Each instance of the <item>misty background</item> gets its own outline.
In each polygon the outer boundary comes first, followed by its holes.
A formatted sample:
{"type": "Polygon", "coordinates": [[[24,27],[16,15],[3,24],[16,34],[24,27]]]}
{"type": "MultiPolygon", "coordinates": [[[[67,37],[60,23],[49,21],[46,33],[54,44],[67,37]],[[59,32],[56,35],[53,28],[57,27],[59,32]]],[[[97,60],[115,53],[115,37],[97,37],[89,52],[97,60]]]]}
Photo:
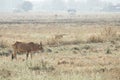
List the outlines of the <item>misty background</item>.
{"type": "Polygon", "coordinates": [[[68,11],[77,12],[75,11],[84,12],[120,12],[120,0],[0,0],[0,12],[33,12],[48,11],[66,11],[70,12],[68,11]]]}

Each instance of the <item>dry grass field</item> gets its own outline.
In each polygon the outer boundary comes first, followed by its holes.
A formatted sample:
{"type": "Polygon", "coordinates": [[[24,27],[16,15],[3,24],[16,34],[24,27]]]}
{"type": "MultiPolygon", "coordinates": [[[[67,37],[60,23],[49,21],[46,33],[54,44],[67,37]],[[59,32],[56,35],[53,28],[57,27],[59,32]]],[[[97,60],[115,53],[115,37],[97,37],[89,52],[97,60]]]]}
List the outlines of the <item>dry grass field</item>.
{"type": "Polygon", "coordinates": [[[120,17],[119,13],[109,13],[93,14],[95,13],[89,14],[78,14],[71,16],[67,14],[33,14],[21,14],[17,13],[19,14],[1,14],[0,17],[0,80],[120,80],[120,17]],[[11,45],[15,43],[16,41],[27,42],[34,42],[39,43],[41,40],[45,51],[42,53],[36,53],[33,55],[33,59],[31,59],[25,60],[25,54],[21,55],[17,55],[17,60],[11,60],[11,54],[13,51],[11,45]]]}

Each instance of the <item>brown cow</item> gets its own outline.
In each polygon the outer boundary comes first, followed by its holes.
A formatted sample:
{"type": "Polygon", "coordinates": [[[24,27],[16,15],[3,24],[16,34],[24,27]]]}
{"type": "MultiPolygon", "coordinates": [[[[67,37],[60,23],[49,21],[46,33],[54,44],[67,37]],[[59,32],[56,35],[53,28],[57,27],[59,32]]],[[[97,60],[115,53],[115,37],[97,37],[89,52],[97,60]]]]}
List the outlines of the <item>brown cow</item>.
{"type": "Polygon", "coordinates": [[[32,53],[40,50],[43,51],[43,47],[41,41],[40,44],[35,43],[31,42],[27,43],[21,42],[19,42],[18,41],[12,45],[12,47],[14,51],[14,53],[12,55],[12,61],[15,57],[17,60],[17,55],[16,57],[17,53],[26,53],[26,58],[27,60],[29,55],[31,52],[31,59],[32,57],[32,53]]]}

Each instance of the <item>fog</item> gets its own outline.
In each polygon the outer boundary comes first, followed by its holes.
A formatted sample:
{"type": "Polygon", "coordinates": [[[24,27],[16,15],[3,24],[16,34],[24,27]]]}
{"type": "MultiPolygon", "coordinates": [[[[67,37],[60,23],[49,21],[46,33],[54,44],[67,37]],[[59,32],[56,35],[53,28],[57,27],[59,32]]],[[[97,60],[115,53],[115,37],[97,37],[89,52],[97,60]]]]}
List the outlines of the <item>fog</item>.
{"type": "Polygon", "coordinates": [[[32,12],[47,11],[68,11],[69,9],[78,11],[83,12],[119,12],[120,10],[120,0],[0,0],[0,12],[32,12]]]}

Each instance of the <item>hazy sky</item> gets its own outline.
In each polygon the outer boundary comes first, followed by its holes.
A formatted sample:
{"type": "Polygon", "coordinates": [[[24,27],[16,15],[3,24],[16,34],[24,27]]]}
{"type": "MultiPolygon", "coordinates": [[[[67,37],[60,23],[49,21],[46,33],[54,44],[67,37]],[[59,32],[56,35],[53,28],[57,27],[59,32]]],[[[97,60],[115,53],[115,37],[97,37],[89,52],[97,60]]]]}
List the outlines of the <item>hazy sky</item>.
{"type": "Polygon", "coordinates": [[[104,1],[115,3],[120,3],[120,0],[101,0],[104,1]]]}
{"type": "Polygon", "coordinates": [[[71,9],[74,8],[72,9],[77,9],[83,11],[93,11],[91,10],[95,11],[93,10],[98,11],[96,10],[100,11],[99,10],[104,8],[107,7],[108,4],[113,3],[113,6],[115,3],[115,5],[119,3],[120,3],[120,0],[28,0],[26,1],[30,1],[35,5],[37,5],[33,8],[35,9],[38,10],[36,9],[47,10],[61,10],[59,9],[64,10],[71,8],[71,9]],[[65,5],[63,2],[60,1],[65,1],[65,5]],[[79,2],[76,2],[77,1],[79,2]]]}
{"type": "MultiPolygon", "coordinates": [[[[0,0],[0,11],[11,11],[15,10],[16,11],[20,11],[23,9],[21,8],[25,8],[20,4],[23,4],[24,1],[30,1],[33,5],[32,9],[33,11],[37,11],[41,10],[41,11],[43,10],[50,11],[54,10],[52,11],[62,10],[75,9],[81,11],[100,11],[104,9],[107,10],[105,9],[109,10],[109,8],[113,9],[113,10],[116,8],[111,8],[111,5],[112,7],[115,3],[115,5],[119,3],[120,3],[120,0],[10,0],[12,1],[8,0],[0,0]],[[111,4],[112,3],[114,4],[111,4]]],[[[27,6],[28,9],[30,6],[27,6]]],[[[26,6],[25,7],[26,9],[26,6]]],[[[119,10],[120,12],[120,9],[119,10]]]]}
{"type": "MultiPolygon", "coordinates": [[[[105,1],[115,3],[120,3],[120,0],[102,0],[100,1],[105,1]]],[[[37,1],[45,1],[43,0],[27,0],[30,1],[34,2],[37,1]]],[[[78,1],[87,1],[85,0],[75,0],[78,1]]],[[[69,0],[64,0],[67,1],[69,0]]],[[[46,0],[48,1],[50,0],[46,0]]]]}

